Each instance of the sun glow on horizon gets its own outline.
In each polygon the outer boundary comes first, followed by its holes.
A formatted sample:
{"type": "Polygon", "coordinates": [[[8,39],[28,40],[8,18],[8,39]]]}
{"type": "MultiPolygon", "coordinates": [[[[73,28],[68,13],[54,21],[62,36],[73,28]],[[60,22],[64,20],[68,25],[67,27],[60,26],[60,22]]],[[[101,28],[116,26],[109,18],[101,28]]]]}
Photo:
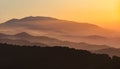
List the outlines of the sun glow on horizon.
{"type": "Polygon", "coordinates": [[[1,7],[0,16],[0,22],[3,22],[12,18],[20,18],[28,16],[48,16],[57,18],[67,20],[81,22],[86,22],[94,24],[113,29],[118,29],[120,26],[120,4],[119,0],[10,0],[1,0],[0,3],[0,9],[1,7]]]}

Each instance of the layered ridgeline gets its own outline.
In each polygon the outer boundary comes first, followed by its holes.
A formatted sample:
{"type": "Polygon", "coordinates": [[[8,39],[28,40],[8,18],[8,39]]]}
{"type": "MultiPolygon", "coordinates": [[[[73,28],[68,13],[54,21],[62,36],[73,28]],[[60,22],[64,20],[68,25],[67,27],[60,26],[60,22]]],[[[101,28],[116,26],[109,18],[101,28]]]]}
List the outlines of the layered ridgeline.
{"type": "Polygon", "coordinates": [[[41,47],[39,46],[46,47],[53,47],[55,46],[68,47],[77,49],[88,50],[95,53],[106,54],[108,54],[110,56],[119,56],[120,58],[120,49],[118,48],[119,49],[111,47],[110,47],[106,45],[95,45],[82,42],[79,43],[75,42],[65,41],[59,40],[55,38],[51,38],[46,36],[33,36],[25,32],[21,32],[23,33],[14,34],[16,35],[9,35],[0,33],[0,43],[4,43],[16,45],[23,46],[36,46],[41,47]]]}
{"type": "Polygon", "coordinates": [[[55,38],[66,41],[79,42],[84,42],[92,44],[106,45],[115,46],[113,47],[118,47],[120,46],[119,42],[120,44],[120,38],[117,37],[119,36],[113,37],[108,37],[111,36],[115,36],[115,32],[99,27],[99,26],[87,23],[82,23],[70,21],[62,20],[54,18],[49,17],[45,17],[41,16],[34,17],[30,16],[32,17],[27,17],[20,19],[12,19],[8,21],[7,21],[4,23],[0,24],[0,32],[3,33],[12,34],[12,35],[17,33],[26,32],[36,36],[46,36],[50,37],[55,38]]]}
{"type": "MultiPolygon", "coordinates": [[[[117,48],[113,48],[105,45],[95,45],[81,42],[81,43],[72,42],[68,41],[64,41],[53,38],[52,38],[45,36],[33,36],[25,32],[21,32],[23,33],[19,33],[14,35],[9,35],[0,33],[0,43],[4,43],[16,45],[23,46],[37,46],[41,47],[39,46],[46,47],[51,47],[56,46],[67,47],[74,48],[78,49],[89,50],[95,53],[107,54],[111,56],[120,56],[120,51],[119,47],[117,50],[117,48]]],[[[96,38],[98,38],[97,36],[96,38]]]]}
{"type": "Polygon", "coordinates": [[[31,47],[30,46],[26,47],[22,46],[22,47],[15,45],[0,44],[0,68],[3,69],[120,69],[120,58],[115,56],[112,57],[112,58],[105,54],[94,54],[84,50],[76,50],[72,48],[62,47],[31,47]]]}
{"type": "Polygon", "coordinates": [[[110,56],[119,56],[120,58],[120,48],[106,48],[108,49],[104,49],[93,51],[94,53],[107,54],[110,56]]]}
{"type": "Polygon", "coordinates": [[[98,45],[90,44],[82,42],[79,43],[75,42],[65,41],[54,38],[49,37],[45,36],[34,36],[29,34],[25,32],[22,32],[17,34],[12,35],[2,34],[1,32],[0,37],[0,43],[4,43],[16,45],[22,45],[37,46],[52,46],[50,47],[55,46],[60,46],[73,48],[87,50],[99,50],[108,48],[112,48],[106,45],[98,45]]]}

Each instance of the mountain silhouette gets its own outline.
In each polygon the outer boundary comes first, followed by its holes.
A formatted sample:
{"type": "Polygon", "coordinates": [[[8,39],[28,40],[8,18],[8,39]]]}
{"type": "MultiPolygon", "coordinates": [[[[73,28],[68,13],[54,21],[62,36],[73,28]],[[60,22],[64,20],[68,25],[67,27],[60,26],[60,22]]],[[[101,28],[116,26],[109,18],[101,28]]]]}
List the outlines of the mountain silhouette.
{"type": "Polygon", "coordinates": [[[58,20],[55,18],[50,17],[38,16],[36,17],[30,16],[28,17],[27,17],[20,19],[13,19],[9,20],[6,22],[4,23],[10,23],[21,22],[34,21],[39,21],[46,20],[44,21],[49,20],[58,20]]]}
{"type": "MultiPolygon", "coordinates": [[[[116,32],[109,30],[93,24],[87,23],[81,23],[72,21],[62,20],[50,17],[38,16],[35,17],[31,16],[30,17],[26,17],[19,19],[13,19],[9,20],[4,23],[0,24],[0,31],[1,33],[5,33],[8,34],[13,35],[17,33],[26,32],[32,34],[30,35],[39,36],[45,36],[54,38],[65,41],[75,42],[80,43],[78,42],[83,42],[96,45],[106,45],[114,47],[119,47],[120,43],[119,39],[113,38],[111,36],[117,37],[119,35],[115,35],[116,32]]],[[[37,41],[36,39],[35,41],[37,41]]]]}
{"type": "Polygon", "coordinates": [[[41,47],[31,46],[33,47],[27,46],[12,45],[4,44],[0,44],[0,68],[3,69],[120,69],[120,57],[115,56],[111,57],[110,57],[106,54],[98,54],[92,53],[88,51],[84,50],[80,50],[72,48],[64,47],[54,46],[56,47],[41,47]]]}
{"type": "Polygon", "coordinates": [[[26,31],[24,32],[33,32],[32,34],[36,32],[40,32],[36,34],[40,34],[43,33],[43,35],[55,36],[64,35],[75,35],[73,36],[82,35],[93,35],[104,34],[108,33],[108,30],[105,29],[93,24],[85,23],[74,22],[72,21],[62,20],[50,17],[36,16],[38,17],[29,16],[31,17],[27,17],[20,19],[12,19],[1,24],[0,26],[1,30],[4,29],[3,33],[4,32],[6,31],[5,29],[9,30],[9,31],[13,32],[13,31],[18,33],[26,31]],[[18,30],[20,31],[17,31],[18,30]]]}
{"type": "Polygon", "coordinates": [[[58,20],[55,18],[50,17],[38,16],[34,17],[32,16],[28,16],[30,17],[26,17],[19,20],[20,21],[36,21],[41,20],[39,21],[44,20],[58,20]]]}

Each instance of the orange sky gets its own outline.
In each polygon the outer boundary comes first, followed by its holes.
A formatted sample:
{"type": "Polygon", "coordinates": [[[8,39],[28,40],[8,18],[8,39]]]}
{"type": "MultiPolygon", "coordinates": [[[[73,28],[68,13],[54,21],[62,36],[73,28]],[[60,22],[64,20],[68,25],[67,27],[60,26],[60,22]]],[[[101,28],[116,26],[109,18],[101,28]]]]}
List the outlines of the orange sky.
{"type": "Polygon", "coordinates": [[[118,29],[120,26],[120,5],[119,0],[0,0],[0,9],[1,7],[0,16],[0,22],[3,22],[12,18],[20,18],[28,16],[48,16],[55,17],[61,19],[74,21],[83,22],[87,22],[99,25],[105,27],[118,30],[118,29]]]}

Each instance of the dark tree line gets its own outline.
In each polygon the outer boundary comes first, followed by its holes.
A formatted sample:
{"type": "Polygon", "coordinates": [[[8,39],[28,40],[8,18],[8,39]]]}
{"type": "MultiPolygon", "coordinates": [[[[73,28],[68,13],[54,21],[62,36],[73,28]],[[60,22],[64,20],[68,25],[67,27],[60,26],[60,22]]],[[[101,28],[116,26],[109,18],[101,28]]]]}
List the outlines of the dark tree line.
{"type": "Polygon", "coordinates": [[[112,58],[105,54],[94,54],[84,50],[76,50],[71,48],[63,47],[57,47],[59,46],[53,47],[40,47],[32,46],[34,47],[26,46],[22,46],[22,47],[15,45],[0,44],[0,69],[120,69],[120,58],[115,56],[113,57],[112,58]]]}

